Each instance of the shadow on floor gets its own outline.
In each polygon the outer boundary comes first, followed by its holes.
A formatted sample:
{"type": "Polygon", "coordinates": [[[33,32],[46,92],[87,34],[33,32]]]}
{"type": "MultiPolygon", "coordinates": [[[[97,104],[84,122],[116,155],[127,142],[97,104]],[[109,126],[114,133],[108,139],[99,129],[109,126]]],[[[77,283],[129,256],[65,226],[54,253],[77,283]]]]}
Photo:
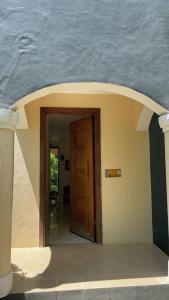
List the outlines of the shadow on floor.
{"type": "MultiPolygon", "coordinates": [[[[14,282],[13,293],[42,290],[51,291],[56,289],[56,287],[62,290],[66,289],[67,284],[72,285],[72,289],[76,289],[80,285],[85,282],[100,281],[126,279],[160,277],[166,277],[168,270],[168,257],[155,246],[153,245],[107,245],[85,244],[83,245],[60,245],[50,248],[50,261],[44,272],[37,274],[28,275],[29,265],[33,269],[33,265],[35,261],[33,257],[34,248],[30,249],[29,256],[22,248],[22,257],[20,261],[23,259],[25,262],[25,267],[21,267],[21,264],[15,260],[15,264],[13,264],[14,274],[14,282]]],[[[43,259],[42,248],[36,261],[36,272],[37,272],[37,266],[43,259]]]]}

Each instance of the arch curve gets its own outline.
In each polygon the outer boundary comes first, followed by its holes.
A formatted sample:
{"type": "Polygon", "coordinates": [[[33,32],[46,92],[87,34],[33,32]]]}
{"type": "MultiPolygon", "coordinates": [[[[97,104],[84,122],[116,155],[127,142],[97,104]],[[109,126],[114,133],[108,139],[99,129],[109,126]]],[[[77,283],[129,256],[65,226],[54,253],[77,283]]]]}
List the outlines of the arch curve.
{"type": "Polygon", "coordinates": [[[153,113],[160,115],[164,114],[168,112],[168,110],[160,105],[155,101],[149,97],[133,89],[124,86],[113,84],[108,83],[90,82],[79,82],[77,83],[68,83],[58,84],[43,88],[24,97],[15,102],[11,107],[12,110],[19,112],[21,121],[22,120],[23,124],[25,120],[23,113],[25,105],[37,100],[42,97],[52,94],[62,93],[71,94],[114,94],[123,96],[129,98],[142,104],[144,107],[139,117],[137,126],[137,130],[146,130],[149,125],[153,113]]]}
{"type": "Polygon", "coordinates": [[[149,127],[152,117],[154,113],[153,111],[148,108],[149,107],[144,106],[142,109],[142,110],[137,121],[137,125],[136,130],[139,131],[145,131],[149,129],[149,127]]]}

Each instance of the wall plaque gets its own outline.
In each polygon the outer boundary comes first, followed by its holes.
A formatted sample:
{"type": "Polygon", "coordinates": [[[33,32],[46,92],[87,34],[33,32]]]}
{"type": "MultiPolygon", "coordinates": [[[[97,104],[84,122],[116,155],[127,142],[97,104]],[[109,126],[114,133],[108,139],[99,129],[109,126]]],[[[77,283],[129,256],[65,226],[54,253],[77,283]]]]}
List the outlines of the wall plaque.
{"type": "Polygon", "coordinates": [[[121,169],[106,169],[105,172],[105,177],[121,177],[121,169]]]}

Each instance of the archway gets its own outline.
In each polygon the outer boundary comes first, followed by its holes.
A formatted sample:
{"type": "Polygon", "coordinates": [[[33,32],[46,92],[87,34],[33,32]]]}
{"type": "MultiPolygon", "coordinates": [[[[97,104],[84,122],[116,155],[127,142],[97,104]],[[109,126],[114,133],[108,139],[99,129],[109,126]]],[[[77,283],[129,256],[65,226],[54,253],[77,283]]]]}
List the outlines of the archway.
{"type": "MultiPolygon", "coordinates": [[[[13,110],[18,111],[21,117],[21,122],[19,128],[27,129],[29,128],[25,121],[27,121],[27,117],[25,113],[25,109],[30,106],[36,105],[40,105],[38,109],[43,106],[63,107],[61,106],[68,107],[72,106],[75,107],[79,107],[79,104],[84,107],[88,107],[89,103],[85,104],[86,99],[90,97],[91,99],[97,96],[104,97],[110,97],[111,100],[110,105],[112,105],[111,102],[117,97],[122,100],[123,98],[123,103],[129,103],[127,102],[138,104],[139,108],[135,116],[134,130],[139,132],[140,131],[147,131],[148,129],[151,118],[154,112],[158,114],[164,114],[166,110],[150,98],[138,92],[125,87],[110,84],[98,83],[70,83],[66,84],[60,84],[45,88],[23,98],[16,102],[12,107],[13,110]],[[78,98],[82,97],[81,104],[76,100],[76,104],[71,102],[72,100],[66,102],[62,101],[62,97],[74,97],[78,98]],[[59,102],[56,100],[59,98],[59,102]],[[40,101],[40,104],[37,102],[40,101]]],[[[22,132],[17,133],[19,140],[20,145],[22,148],[22,155],[26,151],[25,147],[25,143],[22,132]]],[[[27,163],[27,169],[29,174],[29,178],[33,178],[32,171],[29,170],[32,163],[28,158],[29,153],[27,153],[24,159],[27,163]]],[[[38,203],[39,195],[39,187],[38,184],[33,190],[38,203]]],[[[123,104],[118,112],[122,111],[125,119],[125,113],[123,110],[123,104]]],[[[103,163],[102,167],[102,173],[104,172],[103,170],[107,168],[103,166],[107,163],[103,163]]],[[[97,107],[97,100],[95,100],[93,107],[97,107]]],[[[39,149],[38,150],[37,146],[34,152],[39,153],[39,149]]],[[[33,160],[39,160],[39,154],[33,160]]],[[[38,178],[38,172],[40,171],[36,171],[36,178],[38,178]]],[[[31,128],[31,119],[28,123],[31,128]]],[[[34,119],[39,119],[38,114],[34,119]]],[[[39,138],[39,136],[36,136],[36,142],[39,138]]],[[[114,166],[118,163],[113,162],[114,166]]],[[[118,119],[121,119],[120,114],[118,119]]],[[[32,143],[31,139],[29,143],[32,143]]],[[[35,145],[37,143],[34,141],[35,145]]],[[[147,151],[145,155],[147,156],[147,151]]],[[[102,160],[104,162],[103,157],[102,160]]],[[[118,164],[120,165],[120,161],[118,164]]]]}
{"type": "Polygon", "coordinates": [[[162,115],[168,112],[168,110],[160,105],[154,100],[147,96],[130,88],[118,85],[106,83],[92,82],[84,82],[80,83],[66,83],[54,85],[44,88],[43,88],[16,101],[14,105],[10,106],[13,111],[18,111],[20,118],[20,123],[17,128],[27,128],[27,123],[24,108],[27,104],[37,100],[42,97],[52,94],[66,93],[67,94],[114,94],[123,96],[134,100],[140,103],[144,106],[139,118],[138,119],[137,130],[147,130],[151,120],[153,113],[160,115],[162,115]]]}
{"type": "MultiPolygon", "coordinates": [[[[162,107],[150,98],[140,93],[130,89],[123,87],[115,85],[98,83],[75,83],[73,84],[63,84],[45,88],[32,94],[25,97],[15,103],[11,108],[13,111],[17,111],[20,116],[20,123],[18,128],[23,129],[28,129],[28,124],[31,125],[29,122],[27,125],[27,115],[25,112],[29,106],[34,104],[32,103],[37,103],[40,99],[42,100],[41,104],[44,103],[44,107],[48,105],[48,101],[44,102],[42,101],[49,96],[56,95],[78,95],[101,95],[105,97],[107,95],[117,95],[123,97],[123,102],[126,98],[127,102],[130,98],[131,101],[139,103],[142,107],[137,116],[137,123],[134,128],[140,130],[147,130],[153,112],[157,113],[158,115],[162,115],[168,112],[165,108],[162,107]]],[[[18,131],[20,142],[24,142],[22,138],[26,135],[26,131],[18,131]]],[[[104,171],[106,164],[106,160],[104,159],[102,174],[102,180],[104,177],[104,171]]],[[[121,112],[123,111],[123,115],[120,120],[121,123],[125,115],[123,110],[121,105],[121,112]]],[[[109,193],[111,193],[110,183],[106,188],[109,193]]],[[[130,167],[130,163],[126,165],[125,173],[130,167]]],[[[21,146],[24,146],[24,152],[27,146],[25,142],[21,146]]],[[[32,191],[36,194],[38,194],[38,189],[36,186],[36,190],[32,191]]],[[[103,189],[105,192],[105,180],[104,178],[103,189]]],[[[105,156],[103,151],[102,156],[102,161],[105,156]]],[[[109,119],[111,112],[107,109],[107,114],[109,111],[109,119]]],[[[59,106],[63,105],[61,100],[59,106]]],[[[107,132],[110,129],[107,126],[107,132]]],[[[111,160],[107,163],[109,167],[109,165],[111,160]]],[[[137,153],[137,161],[139,156],[137,153]]],[[[132,173],[131,171],[130,177],[132,177],[132,173]]],[[[36,154],[38,149],[35,149],[36,154]]],[[[33,180],[35,180],[35,173],[33,180]]],[[[105,137],[104,135],[105,131],[102,136],[105,137]]],[[[37,155],[37,161],[39,158],[37,155]]],[[[30,130],[29,134],[32,132],[30,130]]],[[[105,142],[104,139],[103,146],[105,142]]],[[[29,167],[28,165],[25,167],[29,167]]]]}

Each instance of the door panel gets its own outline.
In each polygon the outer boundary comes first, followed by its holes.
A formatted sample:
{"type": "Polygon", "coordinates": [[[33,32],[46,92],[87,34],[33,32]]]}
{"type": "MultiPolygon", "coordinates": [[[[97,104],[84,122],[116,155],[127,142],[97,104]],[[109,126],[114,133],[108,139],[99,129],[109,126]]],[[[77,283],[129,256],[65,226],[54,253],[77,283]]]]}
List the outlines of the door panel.
{"type": "Polygon", "coordinates": [[[94,189],[94,168],[93,145],[93,121],[91,117],[85,119],[76,121],[71,123],[70,128],[70,157],[71,167],[70,176],[71,180],[70,185],[71,204],[70,211],[70,230],[75,233],[94,241],[94,189]]]}

